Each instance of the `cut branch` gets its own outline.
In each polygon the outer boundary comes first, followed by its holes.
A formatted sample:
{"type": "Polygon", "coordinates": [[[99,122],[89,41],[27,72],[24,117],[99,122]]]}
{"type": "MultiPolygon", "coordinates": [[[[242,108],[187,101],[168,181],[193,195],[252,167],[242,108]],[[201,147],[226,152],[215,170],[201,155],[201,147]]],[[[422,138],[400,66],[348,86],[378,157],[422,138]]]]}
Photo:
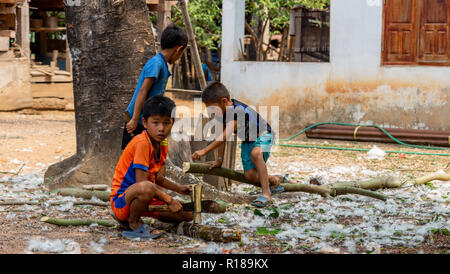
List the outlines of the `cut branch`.
{"type": "MultiPolygon", "coordinates": [[[[357,194],[378,199],[385,201],[387,198],[383,195],[366,190],[357,189],[354,185],[339,185],[328,187],[330,186],[319,186],[304,184],[287,183],[283,185],[285,192],[304,192],[318,194],[324,197],[334,197],[338,195],[353,194],[357,194]]],[[[183,172],[188,173],[193,173],[208,174],[227,178],[244,183],[260,187],[260,183],[247,180],[242,172],[240,172],[227,168],[218,168],[210,169],[210,164],[185,162],[183,165],[183,172]]]]}

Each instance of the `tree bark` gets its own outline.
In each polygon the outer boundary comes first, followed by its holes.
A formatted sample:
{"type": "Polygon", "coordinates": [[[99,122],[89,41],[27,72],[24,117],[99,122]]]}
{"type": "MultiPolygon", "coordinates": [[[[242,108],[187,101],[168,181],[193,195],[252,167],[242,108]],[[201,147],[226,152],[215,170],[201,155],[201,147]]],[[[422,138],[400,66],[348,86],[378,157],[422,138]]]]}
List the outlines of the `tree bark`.
{"type": "Polygon", "coordinates": [[[83,1],[80,6],[65,6],[68,39],[73,63],[73,77],[77,151],[75,155],[63,161],[50,166],[45,175],[45,180],[51,190],[57,188],[71,186],[78,186],[95,183],[110,185],[114,174],[114,170],[121,153],[121,141],[124,123],[123,114],[134,92],[139,75],[146,61],[155,55],[155,44],[152,32],[148,9],[144,0],[131,0],[119,2],[113,6],[111,1],[99,0],[97,1],[83,1]]]}

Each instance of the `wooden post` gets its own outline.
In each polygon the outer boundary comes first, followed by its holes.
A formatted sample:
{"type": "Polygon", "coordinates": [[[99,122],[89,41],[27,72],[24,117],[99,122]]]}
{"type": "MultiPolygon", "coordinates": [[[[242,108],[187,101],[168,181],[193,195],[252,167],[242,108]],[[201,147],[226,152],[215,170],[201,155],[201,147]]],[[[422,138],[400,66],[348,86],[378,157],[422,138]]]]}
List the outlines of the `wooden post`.
{"type": "Polygon", "coordinates": [[[184,20],[185,25],[188,38],[191,44],[191,49],[192,59],[194,63],[196,75],[198,80],[199,81],[201,90],[203,90],[206,86],[206,81],[204,75],[203,70],[201,66],[201,61],[195,37],[189,15],[186,1],[184,0],[179,0],[178,2],[181,8],[182,13],[184,20]]]}
{"type": "Polygon", "coordinates": [[[30,58],[30,42],[29,35],[30,31],[29,22],[30,21],[29,14],[29,6],[28,1],[24,1],[24,2],[17,6],[17,24],[16,33],[17,31],[16,40],[17,42],[20,46],[22,50],[24,55],[29,58],[30,58]]]}
{"type": "Polygon", "coordinates": [[[202,207],[201,209],[202,193],[202,186],[201,184],[197,184],[192,186],[192,194],[191,192],[193,202],[194,204],[194,211],[193,215],[194,215],[193,223],[196,224],[201,224],[202,220],[201,215],[202,207]]]}

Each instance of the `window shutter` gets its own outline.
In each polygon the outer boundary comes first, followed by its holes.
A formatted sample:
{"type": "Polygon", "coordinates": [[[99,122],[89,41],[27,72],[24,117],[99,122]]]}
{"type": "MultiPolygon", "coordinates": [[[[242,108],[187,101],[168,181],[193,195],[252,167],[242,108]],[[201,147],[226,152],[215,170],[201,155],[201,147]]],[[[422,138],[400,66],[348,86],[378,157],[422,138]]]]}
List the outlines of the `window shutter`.
{"type": "Polygon", "coordinates": [[[384,64],[404,64],[413,63],[416,61],[417,41],[417,17],[418,12],[417,5],[419,0],[386,0],[384,9],[385,19],[384,44],[384,64]]]}
{"type": "Polygon", "coordinates": [[[433,63],[440,64],[438,63],[446,64],[450,63],[450,0],[420,0],[419,6],[420,12],[419,45],[418,54],[418,61],[421,63],[433,63]]]}

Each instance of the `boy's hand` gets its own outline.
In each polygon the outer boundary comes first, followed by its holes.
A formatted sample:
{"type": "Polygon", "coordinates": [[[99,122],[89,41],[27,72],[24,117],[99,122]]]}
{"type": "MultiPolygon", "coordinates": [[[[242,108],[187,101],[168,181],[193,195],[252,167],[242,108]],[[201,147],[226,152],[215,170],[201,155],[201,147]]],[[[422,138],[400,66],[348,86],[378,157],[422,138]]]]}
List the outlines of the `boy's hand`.
{"type": "Polygon", "coordinates": [[[208,168],[211,170],[217,167],[218,168],[220,168],[222,166],[223,162],[223,160],[221,160],[217,159],[219,160],[208,162],[206,163],[212,165],[208,168]]]}
{"type": "Polygon", "coordinates": [[[203,149],[201,150],[195,151],[192,155],[192,159],[195,160],[200,160],[200,158],[206,155],[206,151],[203,149]]]}
{"type": "Polygon", "coordinates": [[[168,205],[168,206],[170,210],[170,211],[174,213],[181,212],[183,208],[180,202],[175,199],[172,198],[171,202],[168,205]]]}
{"type": "Polygon", "coordinates": [[[187,195],[189,195],[190,194],[192,190],[190,185],[179,185],[179,188],[177,192],[180,194],[187,195]]]}
{"type": "Polygon", "coordinates": [[[127,132],[131,134],[133,132],[134,132],[137,127],[138,122],[132,119],[126,124],[126,126],[127,132]]]}

